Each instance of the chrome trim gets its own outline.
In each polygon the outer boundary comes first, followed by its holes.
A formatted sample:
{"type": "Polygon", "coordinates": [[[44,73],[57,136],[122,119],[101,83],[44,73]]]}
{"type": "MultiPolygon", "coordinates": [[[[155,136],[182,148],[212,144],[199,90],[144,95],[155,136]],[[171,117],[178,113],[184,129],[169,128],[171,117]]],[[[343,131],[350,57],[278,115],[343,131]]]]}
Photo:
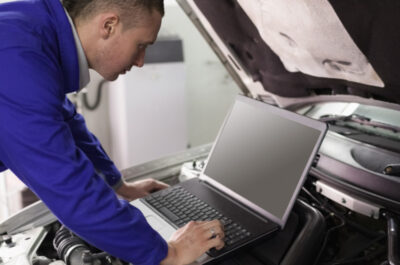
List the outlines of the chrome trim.
{"type": "Polygon", "coordinates": [[[376,205],[372,203],[361,200],[338,190],[320,181],[316,181],[316,191],[335,202],[353,211],[375,219],[379,219],[379,217],[381,206],[376,205]]]}

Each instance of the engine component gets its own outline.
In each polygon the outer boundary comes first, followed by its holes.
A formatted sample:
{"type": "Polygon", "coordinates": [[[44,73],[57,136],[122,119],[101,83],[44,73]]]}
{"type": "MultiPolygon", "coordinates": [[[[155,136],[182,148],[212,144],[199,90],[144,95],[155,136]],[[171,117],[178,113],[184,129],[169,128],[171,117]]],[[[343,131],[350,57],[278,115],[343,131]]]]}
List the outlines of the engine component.
{"type": "Polygon", "coordinates": [[[64,264],[60,263],[54,264],[52,263],[48,265],[65,265],[63,264],[72,265],[122,265],[129,264],[116,258],[107,253],[103,252],[97,252],[98,250],[93,247],[89,245],[65,227],[63,225],[56,233],[53,240],[53,245],[60,259],[65,262],[64,264]]]}
{"type": "Polygon", "coordinates": [[[4,235],[3,238],[3,240],[8,247],[11,248],[15,246],[15,242],[14,244],[13,239],[12,237],[8,235],[4,235]]]}
{"type": "Polygon", "coordinates": [[[399,243],[398,224],[396,221],[396,217],[393,215],[389,213],[385,213],[385,217],[387,218],[387,223],[388,245],[388,261],[390,265],[400,265],[400,257],[398,252],[400,249],[399,243]]]}
{"type": "MultiPolygon", "coordinates": [[[[46,228],[42,228],[38,228],[32,229],[23,233],[15,234],[3,234],[1,239],[3,242],[0,246],[0,258],[2,261],[0,264],[9,265],[27,265],[34,264],[31,262],[38,258],[36,254],[36,251],[39,245],[47,234],[46,228]]],[[[47,265],[46,263],[42,263],[38,265],[47,265]]]]}
{"type": "Polygon", "coordinates": [[[37,256],[32,259],[32,264],[35,265],[50,265],[52,262],[52,260],[44,256],[37,256]]]}
{"type": "Polygon", "coordinates": [[[83,255],[87,252],[91,252],[89,248],[83,240],[76,236],[69,230],[66,227],[62,226],[57,232],[55,236],[53,241],[53,245],[57,252],[59,258],[69,265],[83,265],[88,264],[83,261],[83,255]]]}
{"type": "Polygon", "coordinates": [[[323,195],[328,198],[334,201],[351,210],[370,217],[377,219],[379,218],[380,206],[361,200],[343,192],[337,190],[321,181],[316,181],[316,190],[323,195]]]}

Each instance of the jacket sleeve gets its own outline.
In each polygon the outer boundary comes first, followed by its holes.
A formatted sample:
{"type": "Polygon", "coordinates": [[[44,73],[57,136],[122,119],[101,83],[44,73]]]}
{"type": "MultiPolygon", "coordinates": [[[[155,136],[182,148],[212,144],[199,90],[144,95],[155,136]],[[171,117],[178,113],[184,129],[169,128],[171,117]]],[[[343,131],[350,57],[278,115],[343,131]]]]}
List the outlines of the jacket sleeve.
{"type": "Polygon", "coordinates": [[[113,191],[96,172],[92,162],[83,150],[82,144],[78,145],[74,137],[75,126],[70,126],[63,116],[63,105],[65,98],[62,81],[63,75],[55,59],[50,58],[39,49],[14,47],[0,49],[0,160],[10,169],[30,188],[37,194],[61,222],[92,245],[133,264],[158,264],[167,254],[168,246],[158,233],[151,228],[140,211],[125,201],[119,200],[113,191]]]}
{"type": "Polygon", "coordinates": [[[83,117],[77,113],[74,105],[65,97],[63,106],[64,116],[68,117],[66,121],[72,133],[75,142],[78,147],[83,151],[93,164],[97,172],[103,176],[109,185],[115,189],[117,189],[120,185],[122,183],[121,174],[118,170],[115,165],[108,156],[98,140],[87,128],[86,124],[83,117]]]}

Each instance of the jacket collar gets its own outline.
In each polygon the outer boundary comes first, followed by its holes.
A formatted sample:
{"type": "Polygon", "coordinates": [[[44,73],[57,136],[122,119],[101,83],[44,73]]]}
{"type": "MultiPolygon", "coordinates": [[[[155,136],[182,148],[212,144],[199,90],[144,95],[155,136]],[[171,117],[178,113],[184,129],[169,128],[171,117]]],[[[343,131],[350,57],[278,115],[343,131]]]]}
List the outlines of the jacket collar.
{"type": "Polygon", "coordinates": [[[64,92],[65,94],[77,91],[79,90],[79,66],[77,50],[73,33],[72,27],[69,21],[66,13],[60,1],[48,0],[43,0],[49,9],[51,13],[55,23],[55,28],[57,35],[60,59],[61,66],[63,71],[64,83],[64,92]]]}
{"type": "Polygon", "coordinates": [[[74,24],[71,17],[68,14],[66,10],[65,11],[71,26],[73,33],[75,43],[77,50],[79,69],[79,88],[80,90],[84,88],[90,81],[89,67],[88,64],[87,59],[85,54],[78,34],[74,24]]]}

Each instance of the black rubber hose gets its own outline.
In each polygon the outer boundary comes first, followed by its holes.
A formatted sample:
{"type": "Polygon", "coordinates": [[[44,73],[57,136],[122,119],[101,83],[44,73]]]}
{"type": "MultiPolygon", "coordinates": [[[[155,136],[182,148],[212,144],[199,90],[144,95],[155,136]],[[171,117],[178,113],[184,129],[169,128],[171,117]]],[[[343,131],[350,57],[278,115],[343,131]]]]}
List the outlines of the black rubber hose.
{"type": "Polygon", "coordinates": [[[399,229],[396,217],[389,213],[386,213],[385,215],[387,219],[387,226],[388,248],[388,263],[391,265],[400,265],[400,259],[399,254],[400,250],[399,239],[399,229]]]}
{"type": "Polygon", "coordinates": [[[100,104],[102,95],[102,91],[103,85],[108,81],[103,79],[98,85],[97,88],[96,96],[94,104],[92,106],[89,102],[87,93],[84,93],[83,96],[83,103],[86,109],[87,109],[91,111],[97,109],[100,104]]]}

